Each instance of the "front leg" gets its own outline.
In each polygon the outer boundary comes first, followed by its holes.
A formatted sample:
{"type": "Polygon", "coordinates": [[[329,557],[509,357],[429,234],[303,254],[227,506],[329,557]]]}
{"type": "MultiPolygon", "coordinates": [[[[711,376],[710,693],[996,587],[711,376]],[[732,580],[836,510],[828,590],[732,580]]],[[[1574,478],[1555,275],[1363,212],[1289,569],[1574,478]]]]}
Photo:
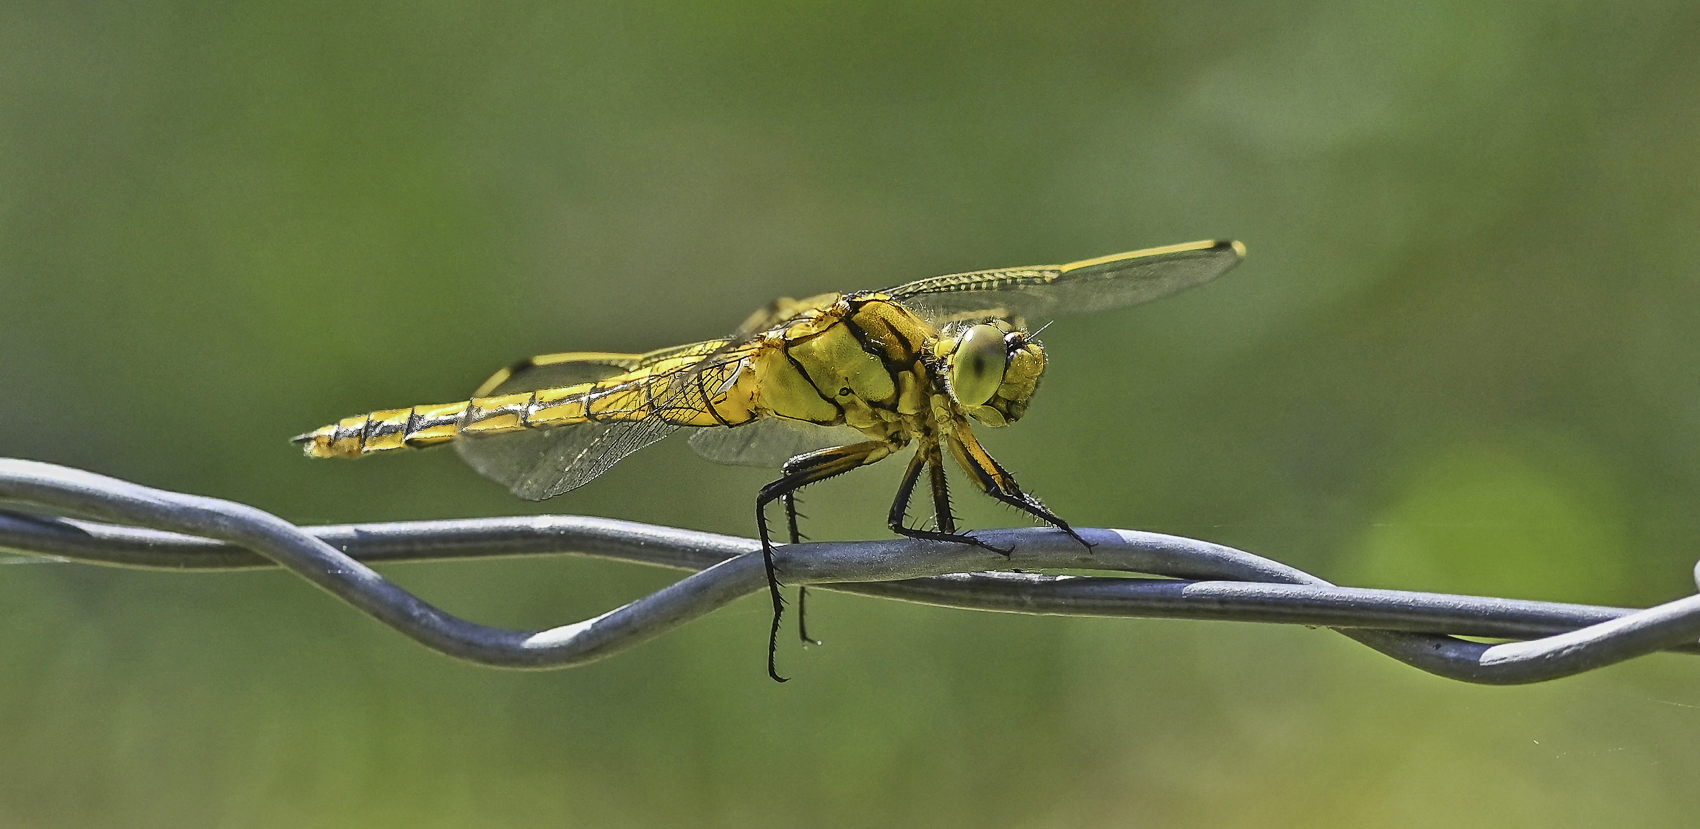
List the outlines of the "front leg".
{"type": "Polygon", "coordinates": [[[971,479],[982,492],[1035,517],[1063,531],[1076,541],[1089,549],[1093,546],[1077,533],[1067,522],[1050,512],[1039,499],[1022,491],[1011,474],[996,462],[967,428],[959,428],[950,438],[952,453],[963,468],[969,472],[971,479]]]}

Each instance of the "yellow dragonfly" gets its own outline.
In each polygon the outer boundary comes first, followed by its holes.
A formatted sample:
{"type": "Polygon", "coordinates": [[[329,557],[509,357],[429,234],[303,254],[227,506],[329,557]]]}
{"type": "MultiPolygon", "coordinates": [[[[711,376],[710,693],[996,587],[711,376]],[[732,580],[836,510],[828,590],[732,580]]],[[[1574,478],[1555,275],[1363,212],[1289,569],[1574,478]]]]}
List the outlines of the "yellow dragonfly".
{"type": "Polygon", "coordinates": [[[1204,241],[1106,256],[1062,265],[1023,267],[939,276],[884,290],[779,300],[754,314],[732,336],[640,354],[574,352],[533,357],[495,374],[464,402],[377,411],[351,417],[294,438],[309,457],[352,457],[452,442],[471,467],[528,500],[544,500],[586,484],[626,456],[684,427],[694,427],[690,446],[712,461],[780,468],[781,477],[759,490],[755,510],[774,612],[767,667],[774,680],[777,634],[784,605],[775,571],[766,507],[778,500],[785,506],[790,542],[799,542],[795,494],[802,488],[916,446],[887,517],[890,530],[903,536],[988,545],[958,530],[950,506],[944,457],[948,451],[978,490],[1086,542],[1067,524],[1021,486],[977,441],[971,421],[998,428],[1025,414],[1046,365],[1046,352],[1026,327],[1027,321],[1144,303],[1214,279],[1238,264],[1246,252],[1240,242],[1204,241]],[[932,530],[907,526],[909,504],[925,472],[935,518],[932,530]]]}

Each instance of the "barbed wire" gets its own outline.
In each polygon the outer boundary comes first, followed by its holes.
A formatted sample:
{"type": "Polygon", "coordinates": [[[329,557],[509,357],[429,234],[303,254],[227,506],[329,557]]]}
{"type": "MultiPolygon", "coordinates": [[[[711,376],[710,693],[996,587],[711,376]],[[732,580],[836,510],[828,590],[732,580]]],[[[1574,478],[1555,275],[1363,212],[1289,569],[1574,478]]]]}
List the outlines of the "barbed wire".
{"type": "MultiPolygon", "coordinates": [[[[299,527],[250,505],[146,487],[81,470],[34,461],[0,458],[0,500],[28,505],[53,515],[0,512],[0,550],[109,566],[178,570],[289,569],[352,606],[434,650],[485,665],[537,669],[578,666],[630,648],[766,586],[758,541],[601,518],[548,516],[299,527]],[[576,554],[695,572],[657,592],[584,621],[541,630],[514,630],[478,624],[445,612],[381,576],[368,563],[576,554]]],[[[1210,542],[1154,533],[1113,529],[1081,529],[1089,550],[1057,530],[1018,529],[977,532],[1005,555],[969,545],[913,539],[809,543],[779,547],[774,561],[784,582],[926,604],[988,611],[1051,615],[1201,619],[1325,626],[1403,663],[1446,678],[1485,684],[1520,684],[1565,677],[1658,651],[1700,653],[1700,595],[1637,609],[1403,591],[1340,587],[1281,563],[1210,542]],[[1161,578],[1052,575],[1025,571],[1059,569],[1136,573],[1161,578]],[[1519,640],[1496,644],[1469,641],[1458,636],[1519,640]]]]}

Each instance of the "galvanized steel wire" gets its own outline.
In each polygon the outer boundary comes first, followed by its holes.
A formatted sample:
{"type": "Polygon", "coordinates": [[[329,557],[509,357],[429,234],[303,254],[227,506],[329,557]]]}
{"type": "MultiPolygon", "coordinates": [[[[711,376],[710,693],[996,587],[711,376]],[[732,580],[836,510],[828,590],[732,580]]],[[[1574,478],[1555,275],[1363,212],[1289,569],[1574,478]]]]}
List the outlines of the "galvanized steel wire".
{"type": "MultiPolygon", "coordinates": [[[[0,459],[0,500],[26,505],[43,514],[0,511],[0,550],[117,567],[183,570],[287,569],[435,651],[491,666],[542,669],[577,666],[617,653],[756,591],[767,584],[756,540],[597,518],[550,516],[300,527],[249,505],[151,488],[76,469],[26,460],[0,459]],[[386,579],[368,565],[380,562],[577,554],[695,572],[648,596],[580,622],[531,631],[485,626],[445,612],[386,579]]],[[[1027,614],[1229,620],[1327,627],[1408,665],[1451,679],[1485,684],[1521,684],[1568,676],[1662,650],[1700,654],[1700,596],[1687,596],[1646,610],[1336,586],[1285,564],[1206,541],[1113,528],[1078,530],[1094,546],[1089,550],[1055,529],[1017,529],[975,533],[1010,556],[967,545],[910,539],[789,545],[778,548],[775,562],[784,582],[940,606],[1027,614]],[[1028,571],[1049,569],[1134,573],[1161,578],[1046,575],[1028,571]],[[1517,640],[1492,645],[1458,636],[1517,640]]]]}

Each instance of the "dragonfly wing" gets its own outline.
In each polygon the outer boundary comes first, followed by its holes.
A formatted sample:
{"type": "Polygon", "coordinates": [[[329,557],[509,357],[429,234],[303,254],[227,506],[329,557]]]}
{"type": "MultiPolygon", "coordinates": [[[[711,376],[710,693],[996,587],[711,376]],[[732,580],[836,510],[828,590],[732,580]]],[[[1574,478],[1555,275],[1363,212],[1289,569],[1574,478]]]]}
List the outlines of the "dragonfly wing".
{"type": "Polygon", "coordinates": [[[1149,302],[1214,279],[1237,265],[1244,255],[1244,246],[1237,242],[1207,241],[1124,253],[1066,264],[963,273],[925,279],[885,291],[905,306],[937,322],[978,317],[1002,317],[1018,320],[1104,310],[1149,302]]]}
{"type": "Polygon", "coordinates": [[[640,355],[580,353],[548,356],[523,363],[506,378],[499,374],[480,390],[511,394],[570,385],[599,382],[599,388],[586,393],[595,400],[594,419],[553,426],[478,434],[465,431],[454,443],[463,459],[481,474],[502,483],[522,499],[541,500],[572,490],[596,478],[623,458],[672,434],[679,421],[692,419],[706,404],[706,389],[719,387],[735,376],[743,358],[728,340],[716,340],[664,349],[640,355]]]}
{"type": "Polygon", "coordinates": [[[808,311],[828,308],[838,301],[843,295],[838,293],[827,293],[799,300],[788,297],[780,298],[754,313],[741,324],[733,337],[733,341],[743,341],[752,336],[767,331],[808,311]]]}
{"type": "Polygon", "coordinates": [[[778,468],[795,456],[814,451],[867,441],[867,437],[850,426],[828,426],[774,417],[768,417],[732,428],[714,427],[698,429],[689,438],[690,447],[705,459],[727,464],[778,468]]]}
{"type": "Polygon", "coordinates": [[[678,427],[659,418],[649,418],[644,420],[619,422],[588,422],[545,429],[528,430],[478,437],[467,435],[453,443],[461,457],[479,473],[506,486],[518,497],[536,501],[553,497],[588,483],[628,455],[666,437],[678,427]]]}
{"type": "Polygon", "coordinates": [[[571,352],[536,356],[519,362],[498,372],[479,387],[473,396],[483,397],[570,386],[606,379],[636,367],[646,355],[590,352],[571,352]]]}

